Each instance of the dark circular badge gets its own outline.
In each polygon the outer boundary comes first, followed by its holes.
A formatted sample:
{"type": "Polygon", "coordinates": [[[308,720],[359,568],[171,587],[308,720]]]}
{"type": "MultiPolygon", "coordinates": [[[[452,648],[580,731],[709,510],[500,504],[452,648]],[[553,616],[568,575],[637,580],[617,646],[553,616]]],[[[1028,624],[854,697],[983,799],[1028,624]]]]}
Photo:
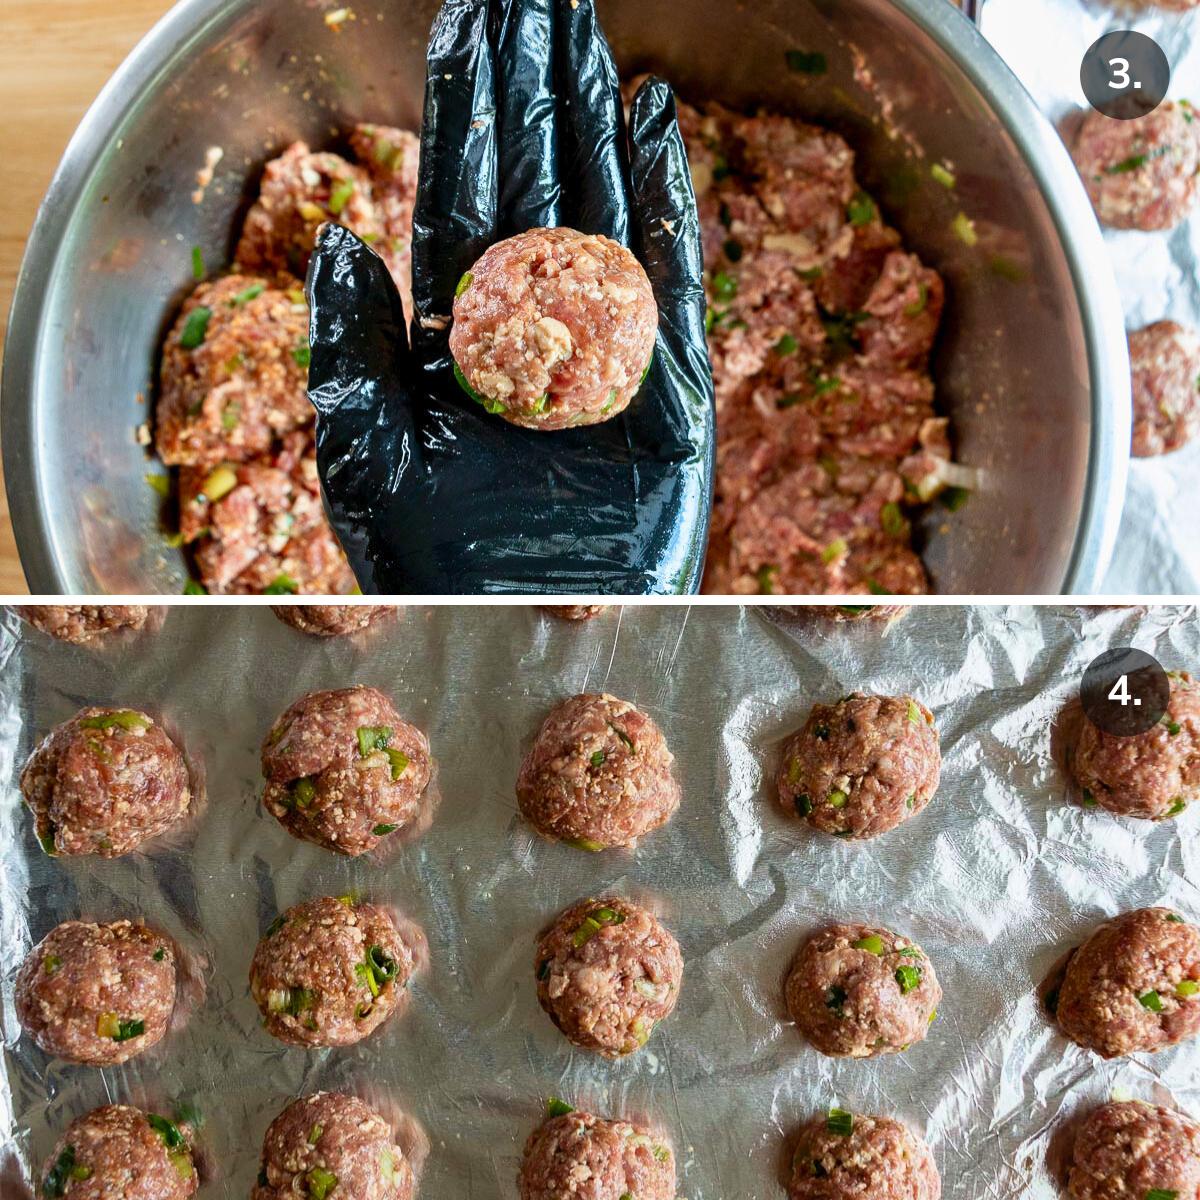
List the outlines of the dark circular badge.
{"type": "Polygon", "coordinates": [[[1134,648],[1118,647],[1106,651],[1092,661],[1085,672],[1081,687],[1082,706],[1088,718],[1102,731],[1117,736],[1134,736],[1148,731],[1164,717],[1170,701],[1170,682],[1162,666],[1150,655],[1134,648]]]}
{"type": "Polygon", "coordinates": [[[1083,58],[1080,71],[1081,86],[1090,104],[1106,116],[1124,120],[1139,118],[1154,110],[1166,97],[1171,77],[1170,65],[1163,51],[1152,38],[1134,31],[1121,30],[1105,34],[1090,47],[1083,58]]]}

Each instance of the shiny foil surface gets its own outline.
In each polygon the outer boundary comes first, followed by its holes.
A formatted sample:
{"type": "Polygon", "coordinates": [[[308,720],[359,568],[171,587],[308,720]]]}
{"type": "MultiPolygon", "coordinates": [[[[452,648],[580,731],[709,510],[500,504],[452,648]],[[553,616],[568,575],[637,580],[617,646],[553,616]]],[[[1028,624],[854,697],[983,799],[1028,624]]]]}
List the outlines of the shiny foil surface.
{"type": "MultiPolygon", "coordinates": [[[[1055,124],[1087,104],[1078,78],[1083,55],[1098,38],[1113,30],[1132,29],[1151,37],[1164,51],[1172,69],[1169,98],[1200,103],[1200,12],[1171,11],[1143,4],[1123,6],[1098,0],[987,0],[982,9],[981,29],[1055,124]]],[[[1101,591],[1110,594],[1192,594],[1200,590],[1200,526],[1195,519],[1200,468],[1200,442],[1195,442],[1167,456],[1132,459],[1125,509],[1113,559],[1101,591]]],[[[1125,310],[1127,327],[1131,331],[1165,318],[1200,329],[1200,212],[1170,231],[1146,232],[1103,229],[1125,310]]]]}
{"type": "Polygon", "coordinates": [[[0,1084],[0,1196],[30,1196],[30,1182],[68,1122],[100,1103],[130,1102],[171,1115],[185,1104],[204,1118],[198,1141],[205,1198],[248,1198],[265,1128],[292,1096],[322,1089],[354,1090],[401,1119],[402,1143],[419,1149],[422,1200],[514,1198],[522,1146],[553,1096],[604,1115],[640,1117],[661,1128],[677,1150],[679,1195],[690,1200],[778,1200],[791,1136],[802,1120],[831,1106],[900,1116],[931,1143],[949,1200],[1058,1196],[1052,1170],[1073,1117],[1116,1094],[1172,1102],[1200,1114],[1200,1044],[1106,1063],[1066,1041],[1040,1013],[1034,990],[1056,960],[1110,914],[1158,903],[1200,920],[1196,811],[1156,825],[1076,807],[1051,750],[1052,731],[1089,661],[1110,645],[1137,645],[1170,669],[1197,668],[1200,630],[1195,608],[920,607],[885,629],[871,622],[838,625],[761,606],[617,606],[585,624],[554,619],[532,607],[412,606],[353,639],[323,641],[292,631],[261,605],[174,606],[161,630],[92,650],[58,644],[0,611],[0,972],[4,1080],[0,1084]],[[436,803],[427,830],[373,858],[347,859],[292,839],[260,806],[259,744],[275,716],[304,692],[362,682],[381,687],[433,743],[436,803]],[[16,787],[21,764],[42,734],[87,703],[143,706],[177,731],[207,795],[200,814],[175,837],[121,860],[46,858],[16,787]],[[196,968],[185,1015],[156,1049],[120,1068],[101,1071],[48,1060],[21,1031],[13,1011],[13,978],[28,950],[62,919],[142,917],[174,934],[196,968]],[[391,905],[425,933],[429,952],[405,1011],[353,1048],[312,1052],[283,1047],[264,1032],[246,980],[256,941],[280,910],[310,896],[351,893],[391,905]],[[637,703],[659,723],[674,754],[684,797],[675,818],[634,850],[591,853],[541,841],[517,814],[513,780],[538,724],[555,701],[580,691],[605,691],[637,703]],[[776,807],[772,783],[781,745],[813,705],[858,689],[916,696],[934,711],[945,761],[939,790],[926,811],[877,840],[855,845],[813,832],[776,807]],[[536,1003],[534,936],[573,900],[612,890],[649,904],[680,940],[686,964],[679,1005],[636,1056],[614,1063],[572,1049],[536,1003]],[[881,923],[918,941],[932,958],[946,995],[925,1042],[876,1061],[827,1060],[804,1043],[783,1012],[783,978],[800,941],[816,927],[837,919],[881,923]]]}

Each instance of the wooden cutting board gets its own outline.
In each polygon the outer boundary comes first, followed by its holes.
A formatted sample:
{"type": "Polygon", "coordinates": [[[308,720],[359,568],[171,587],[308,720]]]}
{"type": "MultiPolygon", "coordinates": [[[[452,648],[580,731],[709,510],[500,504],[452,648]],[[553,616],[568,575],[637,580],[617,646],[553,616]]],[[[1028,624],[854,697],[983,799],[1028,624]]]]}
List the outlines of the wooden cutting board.
{"type": "MultiPolygon", "coordinates": [[[[0,114],[0,162],[4,163],[4,182],[0,190],[0,340],[6,334],[10,306],[21,257],[38,205],[71,134],[98,91],[135,44],[171,6],[168,0],[57,0],[1,0],[0,5],[0,114]]],[[[27,592],[12,533],[6,495],[0,490],[0,594],[27,592]]]]}

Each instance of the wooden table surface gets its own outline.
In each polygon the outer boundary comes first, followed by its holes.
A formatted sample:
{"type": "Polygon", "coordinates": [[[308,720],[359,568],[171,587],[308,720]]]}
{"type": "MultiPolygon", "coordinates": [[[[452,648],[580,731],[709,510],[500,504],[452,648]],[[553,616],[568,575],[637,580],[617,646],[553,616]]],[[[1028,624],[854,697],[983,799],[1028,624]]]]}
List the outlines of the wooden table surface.
{"type": "MultiPolygon", "coordinates": [[[[0,160],[4,165],[4,185],[0,189],[0,344],[6,331],[13,290],[23,250],[38,205],[71,134],[97,92],[144,33],[171,7],[169,0],[53,0],[0,0],[0,147],[0,160]]],[[[27,592],[13,537],[6,495],[0,488],[0,594],[27,592]]]]}

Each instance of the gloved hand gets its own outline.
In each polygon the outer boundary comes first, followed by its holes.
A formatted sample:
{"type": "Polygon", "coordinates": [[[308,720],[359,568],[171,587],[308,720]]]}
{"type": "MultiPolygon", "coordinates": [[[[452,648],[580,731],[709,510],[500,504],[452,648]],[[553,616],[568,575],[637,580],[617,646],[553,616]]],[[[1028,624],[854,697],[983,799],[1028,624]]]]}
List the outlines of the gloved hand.
{"type": "Polygon", "coordinates": [[[308,395],[317,409],[317,460],[331,519],[364,592],[668,593],[694,591],[700,583],[710,510],[714,446],[713,392],[705,339],[700,232],[687,161],[668,85],[649,79],[634,98],[627,141],[617,72],[589,0],[446,0],[431,34],[412,256],[415,316],[410,339],[397,290],[381,258],[349,231],[333,224],[322,228],[308,273],[311,355],[308,395]],[[600,425],[554,432],[525,431],[483,411],[455,383],[447,340],[457,281],[490,244],[531,227],[559,225],[608,236],[632,248],[648,272],[659,309],[660,328],[649,376],[625,413],[600,425]]]}

